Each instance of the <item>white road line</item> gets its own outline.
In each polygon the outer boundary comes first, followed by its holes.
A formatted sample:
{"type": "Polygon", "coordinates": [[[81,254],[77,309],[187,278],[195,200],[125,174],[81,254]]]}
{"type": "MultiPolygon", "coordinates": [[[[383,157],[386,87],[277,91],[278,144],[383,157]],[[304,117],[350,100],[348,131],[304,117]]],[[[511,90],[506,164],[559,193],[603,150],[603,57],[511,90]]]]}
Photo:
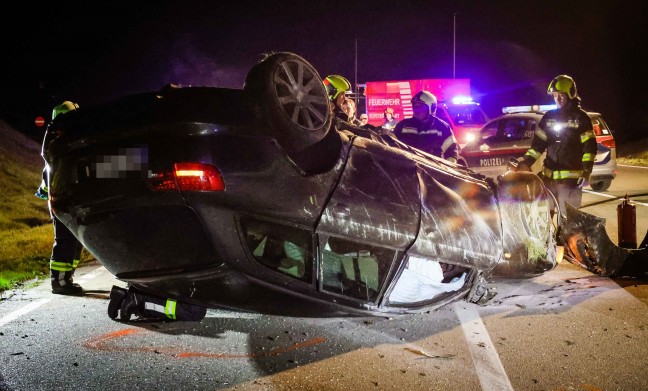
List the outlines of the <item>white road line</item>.
{"type": "Polygon", "coordinates": [[[635,168],[648,169],[648,166],[640,166],[632,165],[618,164],[616,165],[622,167],[635,168]]]}
{"type": "MultiPolygon", "coordinates": [[[[584,189],[583,192],[607,198],[616,199],[622,199],[617,196],[601,193],[595,191],[587,190],[584,189]]],[[[633,204],[635,204],[648,207],[648,203],[639,202],[637,201],[631,200],[633,204]]]]}
{"type": "Polygon", "coordinates": [[[207,310],[206,318],[234,319],[247,319],[252,320],[260,318],[263,315],[259,314],[231,311],[220,309],[213,309],[211,308],[207,310]]]}
{"type": "Polygon", "coordinates": [[[48,302],[52,299],[44,298],[46,299],[41,299],[33,302],[0,318],[0,326],[2,326],[39,307],[48,302]]]}
{"type": "MultiPolygon", "coordinates": [[[[53,299],[45,298],[33,302],[23,307],[8,314],[0,319],[0,326],[4,325],[30,312],[53,299]]],[[[82,282],[90,280],[108,271],[105,267],[101,266],[91,272],[86,274],[78,278],[78,282],[82,282]]]]}
{"type": "Polygon", "coordinates": [[[497,352],[481,319],[474,305],[463,302],[455,302],[453,306],[462,327],[475,368],[483,391],[512,391],[514,390],[500,360],[497,352]]]}

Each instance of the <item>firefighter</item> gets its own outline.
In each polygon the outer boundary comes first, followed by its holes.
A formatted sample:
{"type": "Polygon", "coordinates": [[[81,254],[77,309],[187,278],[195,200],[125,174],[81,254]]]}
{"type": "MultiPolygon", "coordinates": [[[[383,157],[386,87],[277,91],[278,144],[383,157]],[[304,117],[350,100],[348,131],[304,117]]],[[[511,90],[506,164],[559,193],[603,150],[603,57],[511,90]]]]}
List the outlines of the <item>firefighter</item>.
{"type": "Polygon", "coordinates": [[[327,91],[333,113],[335,117],[349,123],[353,119],[349,117],[348,110],[349,109],[343,106],[348,106],[347,100],[350,100],[346,95],[350,93],[351,89],[351,84],[345,77],[338,75],[328,75],[323,81],[327,91]]]}
{"type": "Polygon", "coordinates": [[[379,129],[370,124],[360,125],[353,121],[355,114],[348,109],[352,104],[355,109],[355,104],[346,96],[351,90],[351,84],[347,79],[339,75],[329,75],[322,81],[326,88],[329,99],[331,111],[334,117],[334,125],[337,130],[342,131],[346,131],[362,137],[368,138],[381,143],[386,143],[376,130],[379,129]],[[354,115],[349,116],[350,112],[354,115]]]}
{"type": "Polygon", "coordinates": [[[361,127],[364,124],[356,117],[356,103],[351,99],[347,98],[343,100],[341,107],[344,112],[347,116],[347,122],[355,126],[361,127]]]}
{"type": "MultiPolygon", "coordinates": [[[[531,146],[524,156],[520,160],[519,169],[529,171],[533,163],[546,151],[546,155],[543,168],[540,175],[549,189],[557,197],[560,210],[564,210],[565,201],[577,208],[581,206],[582,196],[582,188],[589,184],[589,178],[592,171],[597,150],[596,140],[591,119],[581,107],[581,99],[578,94],[576,84],[572,77],[565,75],[558,75],[550,82],[547,93],[553,96],[557,108],[546,112],[540,120],[539,127],[534,134],[531,146]]],[[[551,208],[555,211],[555,205],[551,208]]]]}
{"type": "MultiPolygon", "coordinates": [[[[66,226],[54,215],[51,208],[51,204],[48,203],[51,218],[53,222],[54,232],[54,242],[50,259],[50,274],[52,293],[66,295],[83,295],[85,290],[78,284],[73,282],[73,276],[80,261],[80,257],[83,247],[82,245],[66,226]]],[[[77,104],[70,101],[66,101],[54,107],[52,114],[52,118],[46,130],[46,135],[51,129],[55,119],[62,115],[79,107],[77,104]]],[[[49,165],[45,162],[41,183],[35,195],[42,199],[48,199],[49,195],[49,165]]],[[[44,157],[44,153],[42,149],[41,155],[44,157]]]]}
{"type": "Polygon", "coordinates": [[[394,109],[390,107],[389,107],[384,110],[383,115],[385,120],[383,124],[381,126],[383,135],[384,134],[388,134],[392,132],[398,121],[395,120],[394,115],[394,109]]]}
{"type": "Polygon", "coordinates": [[[118,315],[121,321],[129,322],[132,316],[136,316],[141,319],[156,319],[172,321],[174,320],[183,321],[198,321],[203,319],[206,314],[206,307],[148,294],[131,286],[127,289],[117,286],[113,286],[110,293],[110,300],[108,308],[108,314],[111,319],[116,319],[118,315]]]}
{"type": "Polygon", "coordinates": [[[450,127],[447,123],[436,116],[437,104],[437,100],[435,96],[428,91],[423,90],[417,93],[412,99],[413,117],[404,119],[396,124],[392,134],[399,140],[413,147],[445,159],[453,163],[457,163],[458,157],[458,146],[453,133],[450,127]]]}

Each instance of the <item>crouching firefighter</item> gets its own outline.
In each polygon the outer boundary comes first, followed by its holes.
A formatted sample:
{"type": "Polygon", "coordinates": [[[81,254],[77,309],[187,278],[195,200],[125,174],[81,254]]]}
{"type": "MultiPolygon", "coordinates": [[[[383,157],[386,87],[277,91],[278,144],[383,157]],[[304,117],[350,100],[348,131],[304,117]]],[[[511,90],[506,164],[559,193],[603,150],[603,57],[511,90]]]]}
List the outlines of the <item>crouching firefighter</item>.
{"type": "Polygon", "coordinates": [[[135,288],[131,286],[127,289],[116,286],[113,286],[110,295],[110,300],[108,308],[108,314],[111,319],[116,319],[118,315],[121,321],[130,321],[131,316],[135,316],[141,319],[151,319],[187,321],[200,321],[206,316],[206,307],[173,300],[151,295],[135,288]]]}

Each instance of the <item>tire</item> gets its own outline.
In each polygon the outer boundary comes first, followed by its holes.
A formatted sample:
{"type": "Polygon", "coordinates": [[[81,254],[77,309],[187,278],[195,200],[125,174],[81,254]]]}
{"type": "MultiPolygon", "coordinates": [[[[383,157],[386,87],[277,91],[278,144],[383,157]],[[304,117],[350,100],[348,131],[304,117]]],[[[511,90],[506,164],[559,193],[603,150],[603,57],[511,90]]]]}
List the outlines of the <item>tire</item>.
{"type": "Polygon", "coordinates": [[[302,151],[323,139],[331,127],[332,119],[327,92],[320,76],[313,66],[304,59],[296,54],[285,52],[278,52],[270,55],[253,67],[247,75],[244,90],[246,98],[254,108],[256,115],[262,124],[267,124],[272,135],[277,138],[282,147],[290,151],[302,151]]]}
{"type": "Polygon", "coordinates": [[[595,191],[604,191],[608,189],[611,185],[611,180],[600,180],[602,181],[591,182],[590,187],[595,191]]]}

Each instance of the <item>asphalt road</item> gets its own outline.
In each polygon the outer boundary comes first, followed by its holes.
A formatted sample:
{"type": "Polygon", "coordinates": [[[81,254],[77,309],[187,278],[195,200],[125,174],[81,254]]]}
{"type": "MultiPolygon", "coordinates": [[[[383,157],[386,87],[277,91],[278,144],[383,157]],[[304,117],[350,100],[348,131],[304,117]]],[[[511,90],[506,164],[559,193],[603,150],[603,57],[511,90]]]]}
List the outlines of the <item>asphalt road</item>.
{"type": "MultiPolygon", "coordinates": [[[[648,308],[646,282],[638,280],[615,281],[594,275],[566,262],[542,276],[523,280],[494,281],[498,294],[487,306],[458,302],[429,313],[396,317],[344,316],[303,317],[237,312],[212,308],[202,322],[116,322],[107,317],[108,291],[113,284],[124,285],[98,264],[83,265],[75,278],[89,293],[82,298],[51,295],[48,282],[23,290],[4,293],[0,307],[0,391],[45,390],[425,390],[648,390],[648,308]]],[[[586,193],[584,203],[599,201],[605,196],[646,191],[648,170],[620,168],[619,177],[605,194],[586,193]]],[[[646,232],[648,201],[637,198],[638,225],[646,232]]],[[[618,201],[592,206],[615,219],[618,201]]]]}
{"type": "Polygon", "coordinates": [[[648,232],[648,193],[648,167],[624,166],[618,166],[619,172],[608,190],[603,192],[595,192],[590,190],[586,190],[583,196],[583,205],[582,210],[600,217],[606,218],[606,229],[611,239],[614,243],[618,243],[617,207],[622,201],[619,197],[629,196],[636,209],[637,237],[639,244],[648,232]],[[632,196],[643,194],[642,196],[634,197],[632,196]],[[598,204],[593,206],[587,207],[591,204],[598,204]],[[606,201],[601,205],[598,203],[606,201]]]}

